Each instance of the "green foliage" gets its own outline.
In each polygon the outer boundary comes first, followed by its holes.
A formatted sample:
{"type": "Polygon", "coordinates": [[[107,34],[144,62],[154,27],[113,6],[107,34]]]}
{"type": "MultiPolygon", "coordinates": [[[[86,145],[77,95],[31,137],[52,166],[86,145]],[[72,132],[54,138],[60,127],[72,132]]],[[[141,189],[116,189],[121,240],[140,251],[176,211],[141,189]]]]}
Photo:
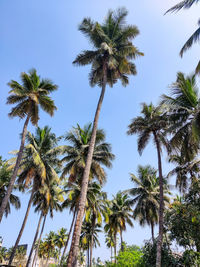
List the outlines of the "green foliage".
{"type": "Polygon", "coordinates": [[[97,85],[101,86],[105,83],[113,86],[120,79],[124,87],[129,83],[128,75],[136,75],[136,67],[132,60],[139,56],[144,55],[132,44],[132,40],[139,34],[139,32],[136,26],[126,25],[126,18],[128,13],[125,8],[121,8],[115,11],[110,10],[103,24],[93,21],[89,18],[84,18],[78,29],[88,38],[88,39],[93,46],[95,50],[85,50],[80,53],[74,61],[73,63],[79,66],[91,65],[91,70],[89,76],[91,86],[97,85]],[[106,82],[105,79],[105,73],[106,75],[106,82]]]}
{"type": "MultiPolygon", "coordinates": [[[[148,267],[152,266],[156,266],[156,249],[157,245],[156,242],[152,243],[148,241],[144,245],[143,250],[142,265],[140,266],[148,267]]],[[[177,256],[173,255],[168,246],[165,242],[163,242],[162,251],[162,267],[182,267],[182,265],[180,263],[180,258],[177,256]]]]}
{"type": "Polygon", "coordinates": [[[169,236],[171,240],[176,241],[179,245],[185,247],[183,248],[189,249],[193,248],[200,252],[200,242],[198,234],[196,234],[200,232],[200,196],[199,198],[200,185],[199,181],[193,177],[193,182],[188,193],[181,200],[175,199],[166,214],[166,219],[165,217],[166,224],[166,228],[169,232],[169,236]]]}
{"type": "Polygon", "coordinates": [[[143,267],[142,262],[143,253],[141,249],[137,246],[133,245],[131,246],[126,246],[124,247],[124,251],[120,251],[117,257],[117,263],[106,262],[105,266],[108,267],[143,267]]]}
{"type": "MultiPolygon", "coordinates": [[[[7,193],[7,190],[9,185],[13,170],[12,166],[7,162],[2,160],[1,156],[0,159],[0,206],[4,198],[7,193]]],[[[19,209],[21,206],[19,197],[12,193],[11,194],[5,210],[5,216],[7,217],[8,215],[11,211],[11,207],[12,205],[15,209],[19,209]]],[[[18,189],[18,188],[15,184],[14,186],[14,190],[18,189]]]]}
{"type": "Polygon", "coordinates": [[[187,267],[199,267],[200,265],[200,253],[198,252],[193,251],[195,250],[186,250],[183,254],[181,260],[182,264],[187,267]]]}
{"type": "Polygon", "coordinates": [[[117,266],[122,267],[137,267],[141,266],[141,261],[143,254],[143,253],[139,247],[135,246],[127,246],[124,251],[120,251],[117,257],[117,266]]]}

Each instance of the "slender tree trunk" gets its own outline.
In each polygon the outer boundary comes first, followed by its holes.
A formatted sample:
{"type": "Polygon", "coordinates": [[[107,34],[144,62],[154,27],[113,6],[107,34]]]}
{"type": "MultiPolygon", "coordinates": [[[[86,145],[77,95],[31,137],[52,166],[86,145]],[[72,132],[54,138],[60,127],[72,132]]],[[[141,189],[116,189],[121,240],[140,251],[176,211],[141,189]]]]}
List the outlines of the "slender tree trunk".
{"type": "Polygon", "coordinates": [[[103,71],[103,84],[101,94],[98,103],[94,119],[92,133],[87,156],[86,163],[84,170],[82,182],[81,189],[79,204],[78,208],[77,217],[73,234],[71,246],[67,262],[67,267],[76,267],[77,258],[78,254],[80,237],[84,213],[87,194],[88,186],[89,175],[91,166],[94,149],[96,138],[96,134],[98,123],[100,112],[104,97],[106,87],[107,79],[107,67],[105,63],[104,62],[103,71]]]}
{"type": "Polygon", "coordinates": [[[117,249],[117,237],[115,232],[114,237],[114,261],[116,265],[116,263],[117,249]]]}
{"type": "Polygon", "coordinates": [[[65,245],[61,259],[60,264],[64,258],[67,248],[71,235],[74,224],[74,223],[76,216],[76,209],[74,212],[72,221],[69,232],[65,245]]]}
{"type": "Polygon", "coordinates": [[[43,217],[43,213],[41,211],[41,215],[40,215],[36,231],[34,239],[32,245],[29,255],[26,265],[26,267],[28,267],[30,263],[33,251],[34,251],[34,247],[37,239],[40,227],[41,222],[43,217]]]}
{"type": "Polygon", "coordinates": [[[94,230],[96,221],[96,217],[97,216],[93,215],[92,224],[92,233],[90,247],[90,267],[92,267],[92,257],[93,249],[94,235],[94,230]]]}
{"type": "Polygon", "coordinates": [[[87,251],[88,257],[87,258],[88,262],[87,266],[89,267],[90,262],[90,258],[89,247],[87,251]]]}
{"type": "Polygon", "coordinates": [[[121,251],[124,251],[123,238],[122,234],[122,230],[120,228],[120,232],[121,244],[121,251]]]}
{"type": "Polygon", "coordinates": [[[112,245],[111,248],[111,264],[112,262],[112,257],[113,259],[112,252],[112,245]]]}
{"type": "Polygon", "coordinates": [[[155,223],[151,222],[151,230],[152,238],[153,244],[155,240],[154,235],[154,224],[155,223]]]}
{"type": "Polygon", "coordinates": [[[32,267],[34,267],[34,265],[37,261],[38,253],[39,248],[41,239],[43,233],[46,220],[47,214],[44,216],[44,218],[42,227],[38,241],[37,247],[35,253],[32,265],[32,267]]]}
{"type": "Polygon", "coordinates": [[[13,189],[16,178],[20,164],[22,158],[25,141],[25,139],[27,132],[27,127],[29,122],[30,116],[30,114],[28,114],[24,124],[22,134],[21,143],[17,158],[16,162],[11,179],[8,187],[7,192],[5,196],[2,201],[2,203],[0,209],[0,221],[1,223],[4,212],[9,200],[11,194],[13,189]]]}
{"type": "Polygon", "coordinates": [[[159,213],[159,233],[157,245],[156,265],[156,267],[161,267],[162,257],[162,252],[163,234],[163,219],[164,207],[163,188],[163,182],[162,167],[161,156],[161,152],[160,143],[158,139],[157,134],[158,133],[154,132],[154,137],[156,145],[158,158],[158,162],[159,178],[159,182],[160,192],[159,196],[160,200],[159,213]]]}
{"type": "Polygon", "coordinates": [[[30,210],[32,203],[33,196],[34,192],[33,188],[31,194],[31,195],[29,200],[27,208],[23,222],[19,233],[13,249],[9,260],[9,265],[11,265],[16,252],[16,250],[22,235],[27,221],[30,210]]]}

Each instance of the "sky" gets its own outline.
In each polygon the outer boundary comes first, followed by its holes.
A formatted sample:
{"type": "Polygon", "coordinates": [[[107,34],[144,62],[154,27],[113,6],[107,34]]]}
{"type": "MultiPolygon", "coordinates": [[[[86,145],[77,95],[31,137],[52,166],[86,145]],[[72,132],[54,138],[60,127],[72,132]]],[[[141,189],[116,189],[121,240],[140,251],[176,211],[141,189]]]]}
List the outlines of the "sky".
{"type": "MultiPolygon", "coordinates": [[[[142,102],[158,104],[160,94],[169,93],[169,85],[176,80],[176,72],[181,71],[187,74],[192,73],[199,59],[199,48],[197,44],[180,59],[179,52],[184,43],[197,27],[200,6],[195,5],[189,10],[185,10],[175,14],[164,15],[165,11],[178,2],[174,0],[146,0],[140,1],[132,0],[103,0],[99,1],[89,0],[82,1],[56,0],[0,0],[0,104],[1,148],[0,154],[5,160],[10,157],[9,152],[19,148],[20,141],[19,137],[24,123],[18,119],[9,119],[7,115],[11,107],[5,104],[9,89],[7,83],[12,79],[20,81],[20,73],[35,67],[41,77],[52,79],[60,88],[52,95],[58,109],[53,118],[41,111],[40,116],[39,127],[49,125],[57,136],[62,135],[78,123],[82,126],[87,123],[92,122],[100,91],[99,87],[91,88],[88,82],[88,75],[90,67],[73,67],[72,62],[78,53],[91,47],[87,40],[78,30],[78,26],[84,17],[90,17],[96,21],[102,22],[106,15],[108,10],[126,6],[129,12],[127,19],[127,23],[135,25],[140,29],[140,35],[134,40],[134,44],[146,55],[135,60],[138,75],[130,78],[129,85],[125,88],[119,83],[112,88],[107,88],[99,122],[99,127],[105,129],[107,142],[111,143],[113,152],[116,156],[112,169],[107,170],[107,183],[104,188],[110,198],[120,190],[124,190],[132,187],[130,180],[130,173],[136,174],[138,164],[144,165],[149,164],[156,168],[157,164],[156,151],[153,145],[149,144],[141,157],[137,151],[137,136],[126,136],[127,127],[132,118],[139,115],[142,102]]],[[[17,211],[13,209],[7,219],[3,219],[0,228],[0,235],[4,237],[3,245],[8,247],[14,244],[25,213],[29,197],[28,193],[21,195],[21,209],[17,211]]],[[[134,221],[134,228],[128,228],[123,239],[129,244],[142,245],[144,240],[148,240],[151,236],[149,227],[142,228],[134,221]]],[[[45,229],[45,234],[52,230],[56,231],[62,227],[70,228],[71,216],[66,209],[62,214],[56,213],[53,219],[48,218],[45,229]]],[[[32,208],[20,244],[31,244],[39,215],[34,213],[32,208]]],[[[100,234],[101,247],[95,250],[94,256],[109,259],[110,253],[104,243],[104,235],[100,234]]],[[[163,155],[163,165],[165,175],[171,168],[167,162],[165,155],[163,155]]],[[[30,124],[28,130],[33,133],[34,129],[30,124]]]]}

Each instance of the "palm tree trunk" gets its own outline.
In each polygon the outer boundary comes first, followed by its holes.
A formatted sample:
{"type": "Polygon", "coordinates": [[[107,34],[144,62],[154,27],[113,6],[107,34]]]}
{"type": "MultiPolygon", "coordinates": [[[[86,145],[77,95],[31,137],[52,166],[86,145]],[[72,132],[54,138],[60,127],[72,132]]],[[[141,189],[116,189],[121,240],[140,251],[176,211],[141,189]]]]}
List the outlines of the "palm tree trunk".
{"type": "Polygon", "coordinates": [[[21,142],[20,147],[17,158],[13,173],[8,187],[7,192],[5,196],[2,201],[2,203],[0,209],[0,222],[1,222],[4,212],[10,197],[11,193],[13,189],[16,178],[20,164],[22,157],[24,148],[26,133],[27,135],[27,127],[29,122],[30,116],[30,114],[28,114],[23,127],[21,142]]]}
{"type": "Polygon", "coordinates": [[[92,233],[91,237],[90,250],[90,267],[92,267],[92,257],[93,249],[94,235],[94,230],[96,221],[96,217],[97,216],[93,215],[92,222],[92,230],[91,235],[92,233]]]}
{"type": "Polygon", "coordinates": [[[88,263],[87,266],[89,267],[90,259],[89,246],[87,252],[88,256],[87,259],[88,263]]]}
{"type": "Polygon", "coordinates": [[[159,213],[159,233],[157,245],[156,265],[156,267],[161,267],[161,263],[162,259],[161,260],[162,255],[162,251],[163,235],[163,219],[164,207],[163,188],[163,182],[162,167],[161,156],[161,152],[160,143],[158,139],[157,134],[156,132],[153,132],[157,150],[158,161],[159,179],[160,194],[159,195],[160,200],[159,213]]]}
{"type": "Polygon", "coordinates": [[[83,218],[84,214],[86,201],[88,186],[89,176],[92,160],[94,149],[96,138],[96,134],[98,123],[100,112],[104,97],[106,87],[107,79],[107,68],[106,63],[104,63],[103,68],[103,84],[100,97],[98,103],[94,119],[92,133],[87,156],[86,163],[84,170],[81,188],[80,198],[79,203],[77,217],[73,234],[71,246],[67,262],[67,267],[76,267],[77,258],[79,249],[79,244],[82,225],[83,218]]]}
{"type": "Polygon", "coordinates": [[[116,265],[116,263],[117,249],[117,237],[115,232],[114,237],[114,261],[116,265]]]}
{"type": "Polygon", "coordinates": [[[153,244],[155,240],[154,235],[154,224],[155,223],[151,222],[151,230],[152,238],[153,244]]]}
{"type": "Polygon", "coordinates": [[[122,234],[122,230],[120,228],[120,232],[121,242],[121,251],[124,251],[123,240],[122,234]]]}
{"type": "Polygon", "coordinates": [[[23,222],[19,233],[13,249],[9,260],[9,265],[11,265],[14,257],[15,255],[16,250],[22,235],[26,224],[27,220],[30,210],[32,203],[33,196],[34,192],[33,188],[31,194],[31,195],[29,200],[27,208],[23,222]]]}
{"type": "Polygon", "coordinates": [[[35,243],[37,239],[40,227],[41,222],[43,217],[43,213],[41,211],[41,215],[40,215],[36,231],[34,239],[32,245],[29,255],[26,265],[26,267],[28,267],[30,263],[32,255],[34,249],[35,243]]]}
{"type": "Polygon", "coordinates": [[[35,253],[32,265],[32,267],[34,267],[34,265],[37,260],[38,252],[40,244],[41,238],[43,233],[46,220],[47,214],[44,216],[44,218],[42,227],[38,241],[37,247],[35,253]]]}
{"type": "Polygon", "coordinates": [[[76,209],[74,212],[72,221],[69,232],[65,245],[61,259],[60,263],[61,263],[65,255],[67,248],[71,235],[74,223],[76,216],[76,209]]]}

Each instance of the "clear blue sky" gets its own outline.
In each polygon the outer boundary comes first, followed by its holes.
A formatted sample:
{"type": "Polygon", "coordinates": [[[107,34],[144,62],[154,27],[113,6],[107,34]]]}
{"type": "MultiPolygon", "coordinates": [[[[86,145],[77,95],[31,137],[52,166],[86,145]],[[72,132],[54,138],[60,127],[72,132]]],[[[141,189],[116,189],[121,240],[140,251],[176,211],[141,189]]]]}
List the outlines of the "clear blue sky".
{"type": "MultiPolygon", "coordinates": [[[[24,122],[14,119],[10,120],[7,115],[11,107],[5,104],[9,89],[6,83],[12,79],[19,80],[20,72],[27,71],[32,67],[36,68],[41,76],[50,78],[59,86],[59,90],[53,95],[58,109],[53,119],[41,112],[39,126],[50,125],[53,131],[59,136],[78,123],[82,125],[88,122],[92,121],[100,91],[99,88],[90,88],[88,81],[88,67],[72,67],[72,61],[81,50],[89,48],[88,42],[77,29],[78,25],[84,17],[89,16],[101,22],[110,8],[114,9],[123,6],[129,10],[128,23],[137,25],[140,31],[140,35],[135,41],[135,43],[146,55],[136,61],[138,75],[130,79],[130,84],[125,89],[119,84],[107,90],[100,118],[99,126],[105,129],[107,136],[107,141],[111,143],[116,159],[111,170],[108,170],[108,181],[105,187],[110,196],[120,190],[130,188],[129,172],[135,173],[138,164],[152,164],[155,168],[157,164],[156,152],[153,146],[149,145],[142,157],[138,156],[136,141],[136,137],[130,137],[126,135],[127,126],[132,118],[139,114],[141,102],[157,102],[160,95],[167,92],[169,84],[175,80],[177,70],[187,73],[192,72],[199,59],[199,47],[195,46],[181,59],[178,54],[182,45],[196,28],[199,17],[199,6],[195,6],[187,11],[183,11],[177,14],[163,16],[164,12],[178,1],[170,0],[145,0],[141,1],[121,0],[103,0],[99,1],[89,0],[78,0],[74,1],[64,0],[0,0],[0,93],[1,155],[5,158],[9,158],[8,152],[19,148],[19,136],[24,122]]],[[[13,246],[23,219],[29,195],[25,194],[21,198],[22,208],[18,211],[12,210],[12,214],[0,225],[0,233],[4,238],[4,246],[13,246]]],[[[131,244],[141,245],[144,239],[150,239],[150,231],[148,227],[142,228],[135,222],[135,229],[128,229],[124,236],[125,241],[131,244]]],[[[67,210],[60,214],[56,214],[53,220],[48,219],[44,233],[64,227],[69,228],[71,218],[67,210]]],[[[31,210],[27,225],[20,243],[31,243],[33,238],[38,216],[31,210]]],[[[95,251],[95,256],[99,256],[103,259],[108,258],[111,253],[105,249],[103,234],[101,236],[101,248],[95,251]]],[[[164,167],[165,173],[170,169],[164,157],[164,167]]],[[[29,126],[29,131],[34,132],[33,127],[29,126]]]]}

